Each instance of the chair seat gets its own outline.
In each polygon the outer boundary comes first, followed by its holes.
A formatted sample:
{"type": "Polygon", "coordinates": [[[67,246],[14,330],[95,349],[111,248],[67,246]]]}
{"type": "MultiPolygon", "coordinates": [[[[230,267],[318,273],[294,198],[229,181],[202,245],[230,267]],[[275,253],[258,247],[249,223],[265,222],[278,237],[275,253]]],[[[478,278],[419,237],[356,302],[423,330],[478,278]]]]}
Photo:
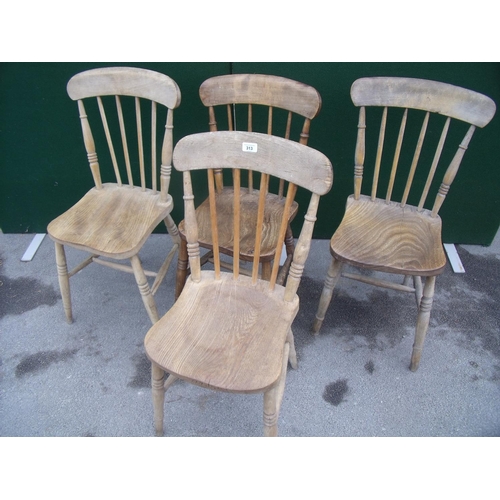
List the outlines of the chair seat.
{"type": "Polygon", "coordinates": [[[262,391],[272,386],[280,377],[285,340],[289,329],[298,310],[299,301],[297,295],[292,302],[284,302],[284,288],[278,285],[270,292],[268,282],[259,280],[254,286],[250,277],[240,276],[236,281],[231,273],[221,273],[221,280],[214,280],[214,271],[201,271],[201,282],[196,283],[188,279],[182,293],[171,309],[150,329],[145,339],[145,349],[149,359],[167,372],[195,384],[223,391],[249,393],[262,391]]]}
{"type": "MultiPolygon", "coordinates": [[[[240,255],[243,260],[252,261],[254,252],[256,219],[260,191],[255,189],[251,192],[246,188],[241,188],[240,255]]],[[[269,192],[266,197],[260,261],[269,261],[274,258],[281,220],[284,208],[285,198],[269,192]]],[[[216,204],[218,224],[218,232],[220,252],[233,256],[233,214],[234,192],[232,187],[226,187],[216,196],[216,204]]],[[[207,198],[196,210],[196,214],[199,232],[198,237],[199,244],[205,248],[212,249],[212,244],[209,199],[207,198]]],[[[290,213],[289,222],[293,220],[298,210],[298,204],[293,202],[290,213]]],[[[179,231],[185,240],[184,220],[179,225],[179,231]]]]}
{"type": "Polygon", "coordinates": [[[154,228],[172,211],[173,203],[170,195],[166,203],[160,203],[160,193],[155,194],[150,190],[142,191],[140,187],[119,186],[114,183],[103,184],[102,189],[92,188],[79,202],[51,222],[48,226],[48,233],[55,241],[104,256],[120,259],[130,257],[138,251],[154,228]]]}
{"type": "Polygon", "coordinates": [[[431,217],[429,211],[418,212],[416,207],[407,205],[403,208],[397,203],[378,199],[371,201],[370,197],[361,195],[358,201],[352,195],[347,200],[346,211],[341,223],[331,239],[330,248],[332,255],[339,260],[358,266],[380,271],[411,275],[428,276],[442,273],[446,264],[446,258],[441,239],[441,220],[439,216],[431,217]]]}

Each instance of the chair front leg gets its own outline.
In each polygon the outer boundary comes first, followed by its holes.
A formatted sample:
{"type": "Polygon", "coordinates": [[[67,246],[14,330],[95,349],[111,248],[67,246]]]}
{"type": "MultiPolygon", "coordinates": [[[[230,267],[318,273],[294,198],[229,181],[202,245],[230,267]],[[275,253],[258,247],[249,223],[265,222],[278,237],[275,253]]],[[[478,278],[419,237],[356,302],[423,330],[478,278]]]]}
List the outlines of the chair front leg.
{"type": "Polygon", "coordinates": [[[264,393],[264,437],[276,437],[278,434],[278,429],[277,424],[282,400],[284,392],[287,368],[290,350],[290,344],[286,341],[284,348],[282,367],[281,373],[279,378],[275,385],[264,393]]]}
{"type": "Polygon", "coordinates": [[[164,379],[165,373],[159,366],[152,362],[152,392],[154,416],[154,423],[156,436],[163,436],[164,406],[165,396],[164,379]]]}
{"type": "Polygon", "coordinates": [[[420,303],[417,321],[415,337],[412,354],[410,368],[411,371],[415,371],[418,369],[424,342],[427,333],[433,301],[436,276],[431,276],[426,278],[422,296],[420,303]]]}
{"type": "Polygon", "coordinates": [[[70,292],[69,274],[68,273],[67,262],[64,247],[61,243],[55,242],[56,266],[57,264],[58,279],[65,313],[67,322],[71,324],[73,321],[72,312],[72,308],[70,292]]]}
{"type": "Polygon", "coordinates": [[[343,265],[343,263],[332,257],[329,269],[328,270],[318,307],[315,320],[312,327],[312,333],[317,334],[321,327],[333,295],[333,290],[341,276],[343,265]]]}

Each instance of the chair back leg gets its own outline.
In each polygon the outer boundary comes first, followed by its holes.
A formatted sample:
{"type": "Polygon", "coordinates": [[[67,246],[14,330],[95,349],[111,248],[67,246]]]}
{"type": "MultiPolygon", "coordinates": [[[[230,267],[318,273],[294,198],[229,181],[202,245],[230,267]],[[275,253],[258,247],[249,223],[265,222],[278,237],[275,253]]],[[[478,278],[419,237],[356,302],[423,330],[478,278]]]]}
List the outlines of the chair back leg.
{"type": "Polygon", "coordinates": [[[420,303],[418,315],[414,342],[411,360],[410,370],[415,372],[418,368],[425,338],[428,328],[432,306],[435,287],[436,276],[431,276],[426,278],[423,290],[423,294],[420,303]]]}
{"type": "Polygon", "coordinates": [[[329,269],[328,269],[317,312],[312,328],[312,332],[317,335],[322,325],[327,310],[331,301],[333,293],[333,290],[341,276],[342,270],[344,264],[332,257],[329,269]]]}

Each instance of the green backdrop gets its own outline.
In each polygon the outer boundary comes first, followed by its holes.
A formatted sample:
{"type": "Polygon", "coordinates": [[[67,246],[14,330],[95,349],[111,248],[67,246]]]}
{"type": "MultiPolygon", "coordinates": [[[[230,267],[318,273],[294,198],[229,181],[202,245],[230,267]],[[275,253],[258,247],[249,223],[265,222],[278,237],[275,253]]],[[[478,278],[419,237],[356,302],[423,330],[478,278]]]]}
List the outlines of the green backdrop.
{"type": "MultiPolygon", "coordinates": [[[[320,114],[312,123],[309,145],[321,151],[329,157],[334,167],[334,188],[322,199],[314,236],[318,238],[329,238],[339,223],[342,216],[346,197],[352,192],[354,146],[356,138],[357,110],[351,103],[349,92],[353,80],[365,76],[404,76],[438,80],[482,92],[500,103],[500,63],[191,63],[0,63],[0,167],[2,176],[0,186],[0,228],[5,233],[28,233],[45,232],[48,223],[78,200],[93,184],[85,155],[76,105],[66,94],[66,82],[77,72],[96,67],[119,65],[144,67],[168,74],[178,83],[182,93],[182,103],[174,115],[174,141],[188,134],[207,130],[207,112],[199,101],[198,90],[200,84],[210,76],[231,73],[266,73],[288,77],[314,86],[322,95],[323,105],[320,114]]],[[[500,175],[497,142],[500,138],[500,116],[495,116],[488,126],[477,131],[466,154],[460,171],[441,212],[444,242],[489,245],[497,232],[500,222],[500,175]]],[[[174,173],[172,192],[176,205],[173,215],[176,221],[181,221],[183,213],[180,175],[174,173]]]]}

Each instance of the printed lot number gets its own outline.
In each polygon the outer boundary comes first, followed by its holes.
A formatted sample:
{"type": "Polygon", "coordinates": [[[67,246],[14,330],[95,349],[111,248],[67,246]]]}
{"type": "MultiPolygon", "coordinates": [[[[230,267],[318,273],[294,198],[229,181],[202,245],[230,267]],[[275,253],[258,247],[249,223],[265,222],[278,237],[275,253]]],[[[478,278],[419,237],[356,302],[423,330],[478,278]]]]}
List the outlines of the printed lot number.
{"type": "Polygon", "coordinates": [[[256,153],[257,151],[257,144],[255,143],[242,143],[242,151],[247,152],[256,153]]]}

